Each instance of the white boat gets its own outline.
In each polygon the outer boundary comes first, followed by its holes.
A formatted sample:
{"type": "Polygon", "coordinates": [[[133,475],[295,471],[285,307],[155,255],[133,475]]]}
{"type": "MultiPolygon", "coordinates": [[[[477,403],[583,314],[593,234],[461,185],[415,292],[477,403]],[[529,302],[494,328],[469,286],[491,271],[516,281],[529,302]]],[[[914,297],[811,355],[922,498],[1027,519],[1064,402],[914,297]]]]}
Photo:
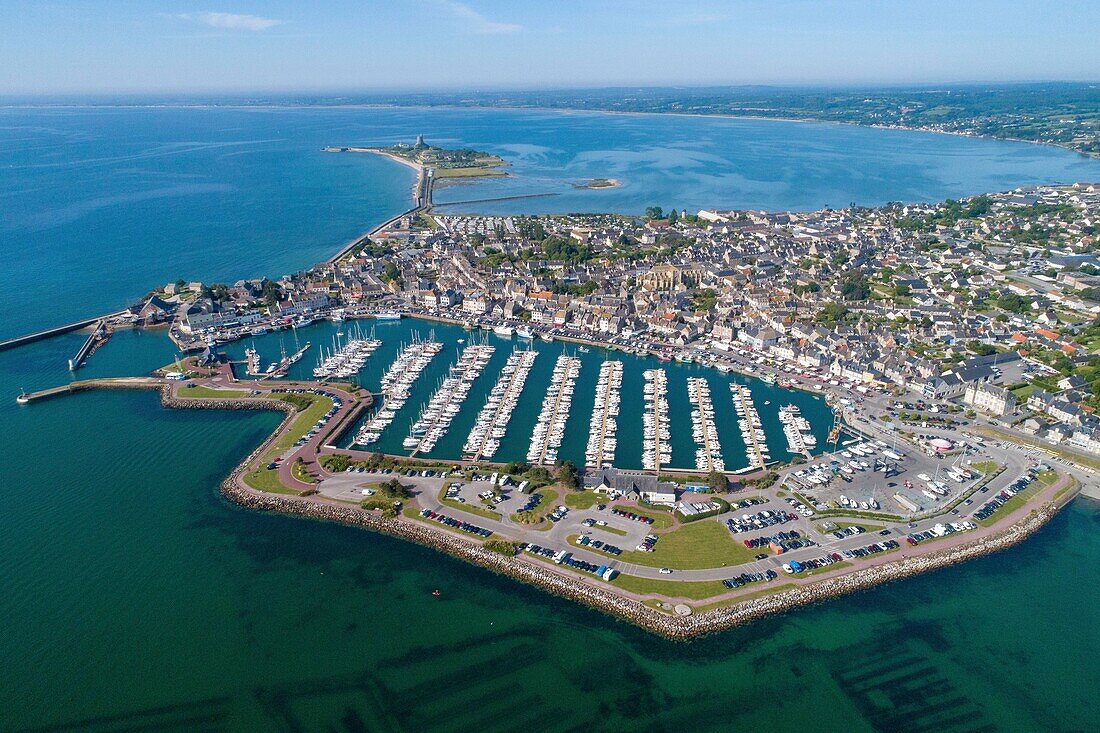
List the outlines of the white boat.
{"type": "Polygon", "coordinates": [[[382,312],[375,315],[375,320],[382,321],[394,321],[401,320],[402,316],[400,313],[392,312],[382,312]]]}
{"type": "Polygon", "coordinates": [[[522,328],[517,329],[515,333],[520,338],[529,340],[533,338],[533,333],[529,328],[522,328]]]}
{"type": "Polygon", "coordinates": [[[500,325],[493,328],[493,333],[499,336],[509,338],[514,334],[514,329],[510,326],[504,325],[500,325]]]}

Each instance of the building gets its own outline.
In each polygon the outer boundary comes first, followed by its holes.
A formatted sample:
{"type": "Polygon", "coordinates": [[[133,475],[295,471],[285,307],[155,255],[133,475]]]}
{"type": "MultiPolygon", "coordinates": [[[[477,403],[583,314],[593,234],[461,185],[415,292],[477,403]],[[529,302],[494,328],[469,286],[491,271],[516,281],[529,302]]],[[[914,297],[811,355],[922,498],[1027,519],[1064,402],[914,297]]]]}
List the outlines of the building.
{"type": "Polygon", "coordinates": [[[969,383],[964,392],[964,403],[979,411],[999,417],[1007,415],[1014,411],[1016,404],[1016,396],[1009,390],[986,383],[969,383]]]}

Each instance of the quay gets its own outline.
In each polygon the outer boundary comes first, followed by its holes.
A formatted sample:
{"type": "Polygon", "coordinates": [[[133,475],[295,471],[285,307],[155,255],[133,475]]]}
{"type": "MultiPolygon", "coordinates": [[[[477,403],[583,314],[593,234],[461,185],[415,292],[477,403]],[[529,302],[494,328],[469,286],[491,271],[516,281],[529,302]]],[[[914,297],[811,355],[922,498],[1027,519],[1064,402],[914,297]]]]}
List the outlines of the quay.
{"type": "Polygon", "coordinates": [[[91,389],[154,389],[162,387],[168,382],[160,378],[150,377],[113,377],[111,378],[100,378],[74,381],[66,384],[30,393],[20,394],[17,398],[17,403],[26,404],[47,399],[54,397],[91,389]]]}
{"type": "Polygon", "coordinates": [[[124,310],[116,312],[84,319],[63,325],[0,341],[0,351],[6,350],[20,346],[82,329],[112,318],[128,315],[129,311],[124,310]]]}

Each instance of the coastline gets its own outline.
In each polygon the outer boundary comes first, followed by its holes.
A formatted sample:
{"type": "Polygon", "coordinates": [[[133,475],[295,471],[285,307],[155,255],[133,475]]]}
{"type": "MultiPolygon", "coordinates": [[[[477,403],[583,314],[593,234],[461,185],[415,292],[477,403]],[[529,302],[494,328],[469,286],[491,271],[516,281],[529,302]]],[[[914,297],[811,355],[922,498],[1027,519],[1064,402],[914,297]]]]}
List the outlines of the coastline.
{"type": "Polygon", "coordinates": [[[293,495],[262,492],[248,486],[243,480],[252,464],[261,457],[293,421],[299,409],[289,403],[270,398],[210,397],[185,398],[174,395],[172,383],[145,378],[123,381],[103,381],[88,387],[112,389],[156,389],[165,409],[272,410],[285,413],[278,427],[243,458],[220,484],[219,491],[225,499],[245,509],[273,512],[315,520],[330,521],[374,531],[421,545],[623,620],[666,639],[686,640],[750,623],[754,620],[945,567],[1010,548],[1037,532],[1078,494],[1059,485],[1065,482],[1072,489],[1072,478],[1068,476],[1045,489],[1052,497],[1029,506],[1025,515],[974,540],[867,565],[857,570],[828,575],[791,587],[784,583],[767,595],[748,594],[744,599],[715,597],[704,602],[674,598],[667,600],[700,605],[697,614],[688,606],[675,614],[661,611],[645,602],[655,594],[636,595],[579,575],[573,575],[519,555],[507,556],[488,551],[472,538],[452,534],[401,516],[391,519],[353,505],[343,505],[315,494],[293,495]]]}

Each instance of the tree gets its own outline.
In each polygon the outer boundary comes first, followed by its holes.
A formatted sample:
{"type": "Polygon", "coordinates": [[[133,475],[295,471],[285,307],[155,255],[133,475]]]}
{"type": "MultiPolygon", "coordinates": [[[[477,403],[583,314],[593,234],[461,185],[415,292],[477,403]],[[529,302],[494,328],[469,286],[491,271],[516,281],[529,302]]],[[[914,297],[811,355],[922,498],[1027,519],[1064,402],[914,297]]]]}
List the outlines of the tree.
{"type": "Polygon", "coordinates": [[[645,216],[650,219],[660,219],[664,218],[663,208],[657,206],[646,207],[645,216]]]}
{"type": "Polygon", "coordinates": [[[864,300],[868,298],[870,294],[870,287],[866,277],[860,274],[853,274],[844,278],[841,284],[841,295],[846,300],[864,300]]]}
{"type": "Polygon", "coordinates": [[[565,487],[574,490],[581,490],[581,485],[580,474],[575,464],[569,460],[565,460],[558,468],[556,476],[557,481],[565,487]]]}
{"type": "Polygon", "coordinates": [[[725,474],[717,471],[713,471],[708,474],[707,482],[709,489],[714,493],[726,493],[728,490],[728,480],[725,474]]]}
{"type": "Polygon", "coordinates": [[[670,224],[676,222],[678,218],[678,214],[674,206],[670,211],[668,217],[670,224]]]}
{"type": "Polygon", "coordinates": [[[282,298],[282,291],[279,285],[272,281],[265,281],[262,286],[261,292],[261,296],[267,305],[276,305],[282,298]]]}

